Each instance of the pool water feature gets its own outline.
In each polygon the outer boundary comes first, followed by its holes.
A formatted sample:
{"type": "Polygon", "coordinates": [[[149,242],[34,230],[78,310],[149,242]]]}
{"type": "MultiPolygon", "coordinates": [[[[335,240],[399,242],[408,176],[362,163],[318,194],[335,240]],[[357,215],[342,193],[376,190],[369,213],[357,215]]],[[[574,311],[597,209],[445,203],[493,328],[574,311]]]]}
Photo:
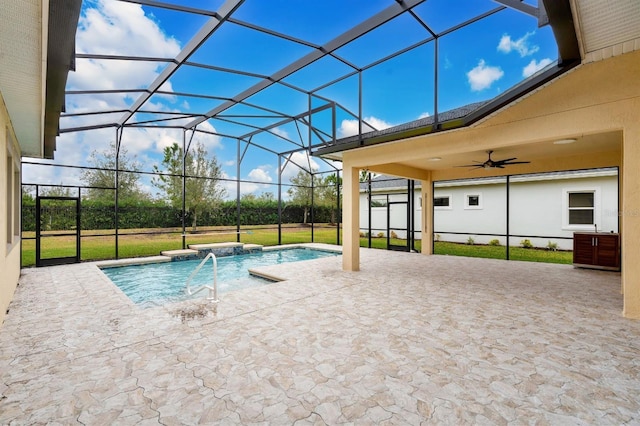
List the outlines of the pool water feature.
{"type": "MultiPolygon", "coordinates": [[[[202,260],[197,260],[178,261],[116,267],[104,267],[101,271],[135,303],[144,307],[155,306],[191,298],[203,298],[207,291],[201,292],[193,296],[187,296],[184,290],[187,278],[195,270],[202,260]]],[[[218,295],[229,291],[264,285],[273,282],[268,280],[250,275],[248,269],[291,262],[315,259],[336,255],[340,253],[302,248],[272,250],[233,256],[217,257],[217,273],[218,295]]],[[[194,277],[191,283],[192,288],[212,284],[212,262],[208,261],[194,277]]]]}

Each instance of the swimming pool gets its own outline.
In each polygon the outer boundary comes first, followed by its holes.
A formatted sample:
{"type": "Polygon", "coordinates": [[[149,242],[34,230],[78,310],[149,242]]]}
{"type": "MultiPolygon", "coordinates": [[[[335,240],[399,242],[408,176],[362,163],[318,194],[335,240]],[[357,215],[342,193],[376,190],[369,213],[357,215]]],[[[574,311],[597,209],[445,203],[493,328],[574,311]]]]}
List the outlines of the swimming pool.
{"type": "MultiPolygon", "coordinates": [[[[114,267],[103,267],[101,271],[135,303],[144,307],[155,306],[187,299],[191,297],[202,298],[206,295],[206,291],[193,296],[186,295],[184,289],[187,279],[200,263],[201,259],[114,267]]],[[[247,269],[290,262],[316,259],[336,255],[340,253],[302,248],[292,248],[290,249],[274,250],[234,256],[217,257],[217,272],[218,294],[229,291],[269,284],[271,281],[250,275],[247,269]]],[[[212,265],[210,261],[194,276],[191,286],[212,285],[212,265]]]]}

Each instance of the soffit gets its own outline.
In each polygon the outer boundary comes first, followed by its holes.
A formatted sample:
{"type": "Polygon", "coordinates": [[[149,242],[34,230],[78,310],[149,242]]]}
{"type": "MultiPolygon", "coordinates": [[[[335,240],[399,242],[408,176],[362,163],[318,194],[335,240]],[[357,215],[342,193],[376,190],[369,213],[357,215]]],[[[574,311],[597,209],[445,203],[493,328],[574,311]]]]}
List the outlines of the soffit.
{"type": "Polygon", "coordinates": [[[591,0],[572,0],[574,15],[577,23],[576,28],[578,32],[584,61],[589,62],[640,49],[640,2],[636,0],[617,0],[613,1],[591,0]]]}
{"type": "Polygon", "coordinates": [[[42,8],[40,0],[3,0],[0,14],[0,91],[7,107],[17,140],[24,155],[42,156],[42,101],[43,97],[42,88],[42,8]]]}

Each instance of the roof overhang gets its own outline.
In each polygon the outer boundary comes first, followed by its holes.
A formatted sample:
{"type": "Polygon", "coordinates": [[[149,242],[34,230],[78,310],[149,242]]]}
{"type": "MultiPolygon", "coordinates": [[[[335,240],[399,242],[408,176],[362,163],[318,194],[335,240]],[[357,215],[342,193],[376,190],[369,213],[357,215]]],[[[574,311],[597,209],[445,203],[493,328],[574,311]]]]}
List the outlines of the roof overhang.
{"type": "Polygon", "coordinates": [[[52,158],[58,129],[58,122],[64,99],[64,89],[68,72],[73,59],[75,34],[82,0],[58,0],[50,2],[46,0],[28,2],[21,0],[4,0],[0,12],[0,52],[2,56],[0,63],[0,92],[7,108],[11,123],[23,156],[52,158]]]}
{"type": "Polygon", "coordinates": [[[82,0],[57,0],[50,3],[47,49],[48,53],[46,75],[46,99],[44,111],[43,154],[44,158],[52,158],[56,145],[56,138],[58,134],[60,113],[64,111],[65,95],[65,89],[68,73],[75,70],[75,37],[81,8],[82,0]]]}

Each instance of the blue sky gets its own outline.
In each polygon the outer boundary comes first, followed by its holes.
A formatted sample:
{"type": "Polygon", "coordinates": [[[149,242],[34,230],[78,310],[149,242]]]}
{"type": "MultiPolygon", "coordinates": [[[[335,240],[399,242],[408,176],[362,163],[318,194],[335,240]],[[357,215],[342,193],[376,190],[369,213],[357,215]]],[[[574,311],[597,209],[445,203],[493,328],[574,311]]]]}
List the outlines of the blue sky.
{"type": "MultiPolygon", "coordinates": [[[[513,10],[505,10],[440,38],[438,49],[438,112],[494,97],[557,59],[557,49],[550,27],[538,28],[534,18],[513,10]]],[[[160,57],[174,57],[207,21],[206,17],[112,0],[84,1],[77,37],[77,52],[160,57]]],[[[362,72],[362,107],[364,120],[377,130],[434,114],[434,74],[435,48],[432,42],[362,72]]],[[[394,3],[390,0],[314,1],[286,0],[246,0],[232,18],[320,45],[324,44],[394,3]]],[[[312,51],[311,47],[285,40],[232,23],[225,23],[190,60],[199,63],[264,75],[270,75],[312,51]]],[[[142,109],[169,112],[205,113],[223,101],[180,96],[184,92],[224,97],[234,96],[258,82],[258,78],[183,66],[162,87],[170,94],[153,96],[142,109]]],[[[221,163],[226,177],[252,181],[242,185],[242,193],[277,192],[278,157],[254,146],[248,149],[237,174],[237,139],[198,133],[197,137],[221,163]]],[[[77,59],[75,72],[69,74],[67,90],[146,88],[163,69],[164,63],[77,59]]],[[[429,34],[413,17],[405,14],[335,52],[340,58],[358,67],[364,67],[390,54],[427,38],[429,34]]],[[[437,33],[499,5],[489,0],[430,0],[416,7],[413,11],[437,33]]],[[[160,163],[162,148],[182,139],[182,131],[162,128],[125,130],[123,139],[126,149],[142,163],[145,171],[160,163]]],[[[91,151],[104,149],[115,137],[115,130],[110,128],[83,132],[65,133],[58,138],[55,164],[86,165],[91,151]]],[[[353,116],[359,109],[358,78],[354,76],[318,91],[318,95],[338,103],[336,130],[338,136],[352,135],[358,128],[358,121],[353,116]]],[[[348,65],[333,57],[326,57],[283,80],[287,83],[309,92],[353,70],[348,65]]],[[[306,111],[309,100],[307,95],[280,84],[276,84],[246,100],[253,105],[294,115],[306,111]]],[[[67,95],[66,112],[100,111],[129,108],[140,94],[113,93],[96,95],[67,95]]],[[[308,127],[290,124],[256,136],[251,140],[278,152],[294,149],[296,143],[308,143],[308,127]]],[[[238,105],[224,112],[225,120],[209,120],[198,127],[214,133],[242,136],[252,131],[251,127],[227,122],[237,115],[264,115],[266,111],[250,106],[238,105]]],[[[78,170],[25,165],[24,182],[76,185],[80,183],[78,170]]],[[[122,113],[105,116],[68,117],[61,120],[61,128],[118,121],[122,113]]],[[[298,152],[292,160],[316,171],[330,170],[332,166],[298,152]]],[[[172,3],[216,11],[223,0],[192,1],[172,0],[172,3]]],[[[331,133],[329,110],[312,116],[313,124],[331,133]]],[[[277,118],[255,117],[244,121],[253,126],[262,126],[277,122],[277,118]]],[[[284,182],[297,173],[297,167],[289,165],[283,172],[284,182]]],[[[131,122],[152,119],[158,115],[138,113],[131,122]]],[[[313,106],[325,106],[326,100],[314,97],[313,106]]],[[[142,183],[151,193],[156,192],[145,177],[142,183]]],[[[235,184],[228,184],[229,195],[235,196],[235,184]]],[[[192,120],[188,119],[175,122],[183,124],[192,120]]]]}

